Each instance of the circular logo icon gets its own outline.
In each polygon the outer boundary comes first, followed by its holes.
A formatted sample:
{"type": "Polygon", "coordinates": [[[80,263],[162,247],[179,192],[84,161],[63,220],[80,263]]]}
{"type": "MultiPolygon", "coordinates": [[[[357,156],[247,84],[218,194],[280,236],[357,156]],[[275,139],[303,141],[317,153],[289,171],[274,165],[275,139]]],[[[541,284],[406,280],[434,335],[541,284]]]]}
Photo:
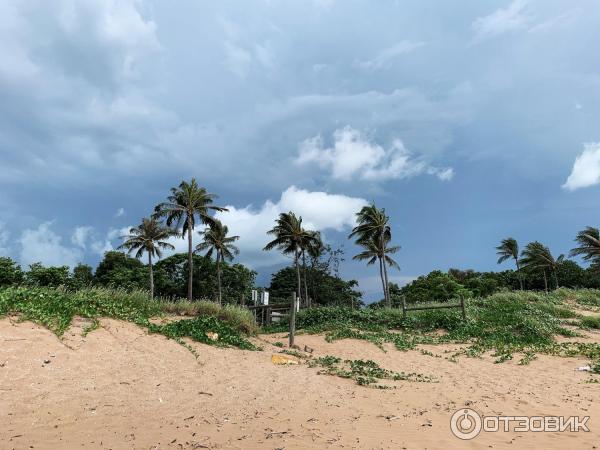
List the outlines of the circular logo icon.
{"type": "Polygon", "coordinates": [[[480,432],[482,428],[482,420],[479,414],[473,410],[468,408],[458,410],[454,413],[451,419],[450,427],[453,434],[460,439],[465,440],[469,440],[475,438],[480,432]]]}

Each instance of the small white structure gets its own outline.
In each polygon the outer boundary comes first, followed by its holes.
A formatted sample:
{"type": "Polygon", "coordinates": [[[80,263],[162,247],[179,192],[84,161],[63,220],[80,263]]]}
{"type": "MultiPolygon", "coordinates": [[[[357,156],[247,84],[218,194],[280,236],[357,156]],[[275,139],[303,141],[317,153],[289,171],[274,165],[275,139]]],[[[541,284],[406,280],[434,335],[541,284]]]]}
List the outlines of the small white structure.
{"type": "Polygon", "coordinates": [[[256,307],[258,303],[258,291],[254,289],[251,291],[252,297],[252,302],[256,307]]]}
{"type": "Polygon", "coordinates": [[[268,305],[269,303],[269,292],[267,291],[262,291],[261,294],[261,304],[264,305],[268,305]]]}

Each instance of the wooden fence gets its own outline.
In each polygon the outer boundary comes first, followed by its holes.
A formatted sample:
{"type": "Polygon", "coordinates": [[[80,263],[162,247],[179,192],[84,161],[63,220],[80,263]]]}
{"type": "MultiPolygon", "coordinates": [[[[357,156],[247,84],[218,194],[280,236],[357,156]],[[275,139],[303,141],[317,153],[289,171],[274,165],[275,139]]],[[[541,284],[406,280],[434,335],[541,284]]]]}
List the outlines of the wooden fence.
{"type": "Polygon", "coordinates": [[[405,319],[408,311],[428,310],[441,309],[460,308],[462,311],[462,317],[466,322],[466,313],[464,297],[461,296],[459,303],[451,304],[440,304],[424,306],[413,306],[407,307],[406,302],[405,296],[402,296],[402,304],[403,316],[405,319]]]}

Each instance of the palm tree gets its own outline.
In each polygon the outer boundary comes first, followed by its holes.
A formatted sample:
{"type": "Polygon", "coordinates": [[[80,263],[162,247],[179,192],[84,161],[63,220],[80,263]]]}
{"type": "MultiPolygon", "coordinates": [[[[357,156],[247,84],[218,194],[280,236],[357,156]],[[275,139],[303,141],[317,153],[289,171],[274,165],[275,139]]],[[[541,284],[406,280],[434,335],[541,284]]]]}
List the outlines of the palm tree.
{"type": "Polygon", "coordinates": [[[308,230],[301,244],[301,251],[303,271],[303,279],[305,298],[306,306],[310,308],[310,300],[308,295],[308,291],[307,274],[308,271],[306,263],[306,252],[311,256],[316,255],[320,250],[323,246],[320,232],[316,231],[312,231],[308,230]]]}
{"type": "Polygon", "coordinates": [[[281,213],[276,220],[276,225],[266,233],[276,237],[266,245],[263,250],[268,251],[277,248],[285,254],[293,254],[297,278],[297,293],[299,298],[301,298],[301,283],[299,259],[300,259],[300,252],[316,239],[313,232],[305,230],[302,226],[302,218],[297,216],[293,212],[281,213]]]}
{"type": "Polygon", "coordinates": [[[583,255],[583,259],[591,262],[592,267],[599,269],[600,267],[600,232],[598,228],[589,226],[578,233],[575,241],[581,246],[571,250],[569,255],[574,256],[583,255]]]}
{"type": "Polygon", "coordinates": [[[193,279],[193,260],[192,233],[196,223],[196,215],[201,223],[209,225],[216,220],[210,215],[210,211],[227,211],[227,209],[213,205],[214,200],[217,196],[207,192],[205,188],[199,186],[193,177],[190,182],[182,181],[178,187],[171,188],[171,195],[167,198],[167,202],[161,203],[155,207],[155,217],[166,217],[166,223],[168,227],[174,225],[177,230],[181,229],[181,237],[185,239],[187,231],[188,245],[188,301],[193,299],[192,285],[193,279]]]}
{"type": "Polygon", "coordinates": [[[152,299],[154,295],[154,280],[153,273],[152,256],[156,256],[159,258],[163,255],[161,250],[168,249],[173,250],[174,246],[164,240],[176,234],[173,230],[162,225],[159,221],[152,217],[142,219],[142,223],[136,227],[130,228],[129,235],[121,236],[124,241],[117,249],[127,249],[129,253],[136,251],[135,257],[140,259],[145,251],[148,255],[150,298],[152,299]]]}
{"type": "MultiPolygon", "coordinates": [[[[367,261],[367,265],[371,265],[378,261],[380,266],[380,275],[385,290],[387,281],[387,276],[382,269],[383,264],[401,270],[397,263],[390,255],[394,254],[400,250],[399,246],[388,247],[389,239],[387,238],[383,241],[375,235],[370,241],[364,241],[359,244],[365,249],[353,257],[354,260],[367,261]]],[[[384,291],[385,301],[388,308],[392,307],[389,292],[384,291]]]]}
{"type": "Polygon", "coordinates": [[[558,265],[564,261],[564,255],[560,255],[556,260],[552,255],[548,247],[545,246],[539,242],[535,241],[527,245],[521,254],[521,258],[520,262],[522,267],[534,270],[538,269],[543,271],[545,287],[546,292],[548,292],[548,287],[547,272],[554,275],[555,282],[557,289],[559,285],[557,275],[558,265]]]}
{"type": "Polygon", "coordinates": [[[523,290],[523,283],[522,278],[520,273],[519,254],[519,246],[517,242],[514,238],[508,237],[510,238],[503,239],[498,247],[496,247],[497,253],[499,257],[497,263],[500,264],[509,259],[514,259],[517,270],[517,273],[520,285],[520,289],[523,290]]]}
{"type": "Polygon", "coordinates": [[[239,254],[239,249],[232,243],[239,239],[239,236],[228,236],[228,227],[216,219],[203,231],[198,233],[203,237],[203,241],[196,246],[196,252],[207,250],[206,256],[210,258],[215,252],[217,267],[218,295],[219,305],[222,305],[221,269],[221,262],[226,260],[231,261],[235,255],[239,254]]]}
{"type": "MultiPolygon", "coordinates": [[[[382,279],[384,298],[387,306],[391,308],[391,299],[389,293],[389,287],[387,269],[387,258],[383,257],[389,252],[386,252],[386,246],[391,240],[391,228],[389,224],[389,218],[385,213],[385,209],[378,209],[375,204],[371,204],[362,208],[356,215],[357,219],[357,225],[350,234],[349,238],[356,237],[355,243],[366,248],[368,251],[373,249],[374,242],[377,241],[377,259],[379,259],[380,275],[382,279]]],[[[395,251],[399,250],[398,246],[395,251]]]]}

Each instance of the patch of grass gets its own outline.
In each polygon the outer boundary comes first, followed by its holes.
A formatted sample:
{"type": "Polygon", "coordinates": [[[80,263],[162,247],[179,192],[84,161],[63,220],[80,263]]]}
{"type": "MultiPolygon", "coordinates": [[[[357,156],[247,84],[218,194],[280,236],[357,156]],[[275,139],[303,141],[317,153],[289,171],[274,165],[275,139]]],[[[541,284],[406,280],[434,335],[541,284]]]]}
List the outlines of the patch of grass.
{"type": "Polygon", "coordinates": [[[549,295],[564,302],[573,302],[583,306],[600,307],[600,290],[594,289],[573,289],[559,288],[549,295]]]}
{"type": "Polygon", "coordinates": [[[358,385],[365,386],[369,386],[381,389],[391,388],[389,386],[377,384],[382,380],[421,382],[435,382],[432,377],[416,373],[412,373],[396,372],[381,368],[377,363],[371,360],[346,360],[333,356],[326,356],[311,360],[308,366],[315,367],[322,367],[318,374],[331,375],[354,380],[358,385]]]}
{"type": "Polygon", "coordinates": [[[254,334],[259,330],[252,314],[248,309],[235,305],[226,305],[222,307],[215,302],[205,300],[191,301],[186,300],[168,301],[159,299],[155,301],[161,311],[168,314],[187,316],[210,316],[218,318],[230,324],[241,331],[248,334],[254,334]]]}
{"type": "Polygon", "coordinates": [[[600,316],[585,316],[580,319],[580,325],[582,328],[591,329],[600,329],[600,316]]]}

